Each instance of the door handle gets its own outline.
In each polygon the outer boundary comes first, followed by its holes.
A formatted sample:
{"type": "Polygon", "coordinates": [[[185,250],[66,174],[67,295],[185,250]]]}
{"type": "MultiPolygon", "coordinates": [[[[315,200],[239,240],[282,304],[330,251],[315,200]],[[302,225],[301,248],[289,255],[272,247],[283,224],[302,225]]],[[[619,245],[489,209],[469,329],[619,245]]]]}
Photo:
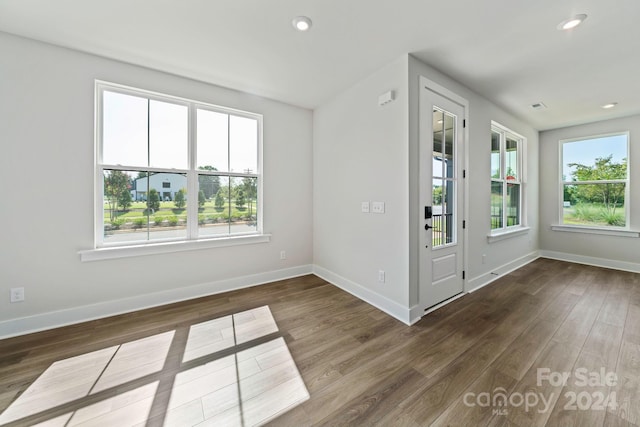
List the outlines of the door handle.
{"type": "Polygon", "coordinates": [[[425,230],[428,230],[434,228],[428,224],[425,224],[425,230]]]}

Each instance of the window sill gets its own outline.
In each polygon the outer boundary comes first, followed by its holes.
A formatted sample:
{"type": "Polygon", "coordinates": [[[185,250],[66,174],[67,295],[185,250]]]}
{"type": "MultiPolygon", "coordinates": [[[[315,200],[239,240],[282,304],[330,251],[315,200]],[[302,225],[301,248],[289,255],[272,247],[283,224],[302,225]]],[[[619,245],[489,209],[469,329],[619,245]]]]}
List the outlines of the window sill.
{"type": "Polygon", "coordinates": [[[523,226],[524,227],[520,227],[503,231],[488,234],[487,237],[488,243],[491,243],[511,238],[519,236],[525,234],[527,234],[530,229],[531,228],[523,226]]]}
{"type": "Polygon", "coordinates": [[[613,229],[603,228],[591,227],[571,225],[552,225],[550,230],[565,232],[582,233],[602,235],[616,236],[623,237],[640,237],[640,232],[626,229],[612,228],[613,229]]]}
{"type": "Polygon", "coordinates": [[[212,248],[233,246],[249,244],[266,243],[270,241],[271,234],[262,234],[254,235],[247,235],[218,238],[173,242],[151,243],[129,246],[107,247],[79,251],[78,253],[82,262],[150,255],[172,253],[184,251],[197,250],[212,248]]]}

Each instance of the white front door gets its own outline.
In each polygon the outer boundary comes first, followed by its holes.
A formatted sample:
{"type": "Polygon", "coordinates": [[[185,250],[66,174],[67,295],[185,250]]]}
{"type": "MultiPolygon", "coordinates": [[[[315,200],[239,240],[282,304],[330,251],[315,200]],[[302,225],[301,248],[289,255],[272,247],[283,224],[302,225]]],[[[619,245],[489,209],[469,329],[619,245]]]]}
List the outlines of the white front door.
{"type": "Polygon", "coordinates": [[[464,243],[463,234],[464,190],[463,179],[464,157],[464,139],[463,122],[465,114],[463,106],[421,84],[420,105],[420,198],[421,208],[418,232],[420,236],[419,298],[421,307],[426,309],[449,299],[463,292],[464,287],[463,266],[464,243]]]}

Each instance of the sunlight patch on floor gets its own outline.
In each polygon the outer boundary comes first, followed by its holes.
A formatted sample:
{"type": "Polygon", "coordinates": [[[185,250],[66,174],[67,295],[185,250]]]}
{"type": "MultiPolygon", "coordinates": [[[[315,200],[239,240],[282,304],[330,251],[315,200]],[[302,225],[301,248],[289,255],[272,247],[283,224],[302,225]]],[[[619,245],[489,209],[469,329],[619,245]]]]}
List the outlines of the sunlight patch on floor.
{"type": "Polygon", "coordinates": [[[134,341],[55,362],[15,401],[0,416],[0,424],[11,422],[31,414],[35,414],[77,400],[106,389],[117,386],[162,370],[175,331],[170,331],[134,341]]]}
{"type": "Polygon", "coordinates": [[[239,426],[260,425],[305,401],[310,397],[283,337],[270,337],[279,330],[268,306],[265,306],[189,326],[187,341],[176,346],[174,330],[55,362],[0,415],[0,424],[11,422],[36,414],[51,412],[51,418],[36,425],[41,427],[70,426],[143,426],[151,419],[166,426],[203,426],[212,425],[239,426]],[[68,406],[74,409],[59,416],[68,406]],[[164,388],[158,386],[163,382],[168,382],[164,388]],[[262,339],[251,346],[252,340],[262,339]]]}
{"type": "Polygon", "coordinates": [[[258,425],[271,419],[288,409],[308,399],[309,395],[283,338],[279,338],[245,350],[203,366],[178,374],[167,411],[165,425],[185,425],[186,420],[182,416],[186,406],[201,408],[203,425],[258,425]]]}
{"type": "Polygon", "coordinates": [[[215,319],[191,326],[183,360],[185,362],[210,354],[277,332],[278,328],[268,306],[258,308],[215,319]]]}

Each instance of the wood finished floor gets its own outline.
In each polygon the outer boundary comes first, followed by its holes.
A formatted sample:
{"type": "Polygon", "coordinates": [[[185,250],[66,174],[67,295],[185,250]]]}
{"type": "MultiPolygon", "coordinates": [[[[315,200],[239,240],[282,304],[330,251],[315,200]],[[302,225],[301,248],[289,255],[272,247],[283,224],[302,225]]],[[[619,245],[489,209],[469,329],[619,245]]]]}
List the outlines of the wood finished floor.
{"type": "Polygon", "coordinates": [[[428,315],[411,328],[313,275],[0,341],[0,419],[11,425],[226,425],[251,425],[266,422],[275,426],[334,425],[426,426],[431,425],[474,426],[640,426],[640,275],[544,259],[540,259],[428,315]],[[582,397],[582,405],[615,394],[617,407],[604,410],[569,410],[571,392],[582,397]],[[615,385],[579,384],[577,374],[582,367],[585,373],[615,372],[615,385]],[[572,374],[565,385],[538,380],[538,369],[572,374]],[[510,399],[505,407],[486,406],[483,399],[501,392],[510,399]],[[516,397],[543,397],[527,411],[516,397]]]}

